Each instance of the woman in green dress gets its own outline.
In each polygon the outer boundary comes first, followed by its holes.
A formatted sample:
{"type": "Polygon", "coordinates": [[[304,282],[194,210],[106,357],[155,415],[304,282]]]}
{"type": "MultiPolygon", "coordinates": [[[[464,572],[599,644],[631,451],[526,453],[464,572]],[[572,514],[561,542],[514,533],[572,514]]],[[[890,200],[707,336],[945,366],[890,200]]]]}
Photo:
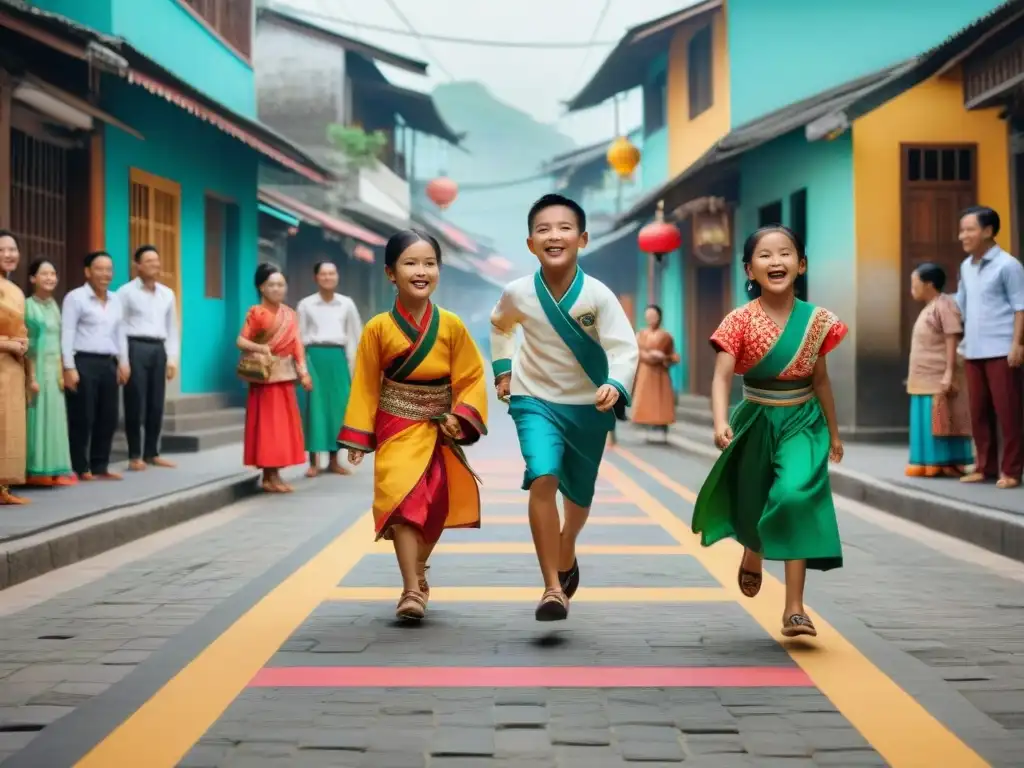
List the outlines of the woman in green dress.
{"type": "Polygon", "coordinates": [[[692,527],[706,547],[724,538],[734,538],[745,547],[738,574],[740,592],[754,598],[762,585],[762,559],[785,561],[786,599],[782,622],[783,636],[817,635],[803,604],[806,569],[826,570],[842,567],[842,552],[827,463],[842,460],[843,450],[836,424],[834,401],[825,356],[839,345],[849,330],[833,313],[796,298],[806,281],[806,256],[800,238],[783,225],[759,228],[745,243],[743,256],[750,302],[728,314],[710,340],[717,353],[712,391],[715,443],[723,451],[705,481],[695,504],[692,527]],[[743,376],[744,399],[729,418],[729,399],[733,374],[743,376]]]}
{"type": "Polygon", "coordinates": [[[29,335],[29,345],[27,354],[29,401],[27,412],[27,451],[26,474],[28,483],[34,485],[73,485],[76,481],[70,462],[66,405],[63,390],[63,373],[61,361],[61,316],[59,307],[53,295],[58,281],[56,269],[50,261],[38,258],[29,266],[29,279],[34,292],[26,301],[26,324],[29,335]]]}

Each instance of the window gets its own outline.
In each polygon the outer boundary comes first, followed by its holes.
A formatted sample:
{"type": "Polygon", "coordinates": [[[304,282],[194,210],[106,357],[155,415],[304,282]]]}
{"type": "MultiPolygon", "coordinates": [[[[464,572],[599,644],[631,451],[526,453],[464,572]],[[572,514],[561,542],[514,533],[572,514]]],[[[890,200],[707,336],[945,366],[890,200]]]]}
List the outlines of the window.
{"type": "Polygon", "coordinates": [[[652,80],[645,84],[643,88],[644,130],[644,135],[648,136],[666,125],[667,73],[662,71],[652,80]]]}
{"type": "Polygon", "coordinates": [[[696,32],[689,42],[687,54],[687,68],[690,119],[693,119],[711,107],[713,102],[712,27],[708,25],[696,32]]]}
{"type": "Polygon", "coordinates": [[[180,205],[181,197],[180,186],[175,182],[135,169],[130,170],[129,230],[130,240],[129,244],[130,258],[134,255],[136,249],[143,245],[154,245],[161,256],[162,271],[161,282],[175,291],[180,308],[181,301],[180,280],[180,205]]]}
{"type": "Polygon", "coordinates": [[[180,0],[189,8],[226,43],[245,59],[251,58],[253,27],[252,9],[254,0],[180,0]]]}
{"type": "Polygon", "coordinates": [[[220,199],[207,195],[205,199],[204,255],[205,273],[204,281],[205,285],[205,298],[223,299],[223,281],[224,255],[226,243],[226,206],[220,199]]]}
{"type": "Polygon", "coordinates": [[[906,149],[906,180],[910,182],[952,182],[969,183],[973,182],[973,170],[974,160],[972,147],[910,147],[906,149]]]}
{"type": "Polygon", "coordinates": [[[801,239],[806,247],[807,239],[807,189],[803,188],[791,194],[789,207],[790,213],[790,219],[789,226],[801,239]]]}
{"type": "Polygon", "coordinates": [[[783,213],[781,199],[768,204],[758,209],[758,227],[768,226],[782,224],[783,213]]]}

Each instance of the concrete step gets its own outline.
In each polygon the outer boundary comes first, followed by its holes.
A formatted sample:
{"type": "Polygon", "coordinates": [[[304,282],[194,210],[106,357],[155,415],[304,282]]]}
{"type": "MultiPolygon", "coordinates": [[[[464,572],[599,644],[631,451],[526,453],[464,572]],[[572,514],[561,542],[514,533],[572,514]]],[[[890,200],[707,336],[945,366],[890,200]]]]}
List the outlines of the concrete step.
{"type": "MultiPolygon", "coordinates": [[[[227,408],[190,414],[179,414],[165,415],[162,430],[163,434],[178,434],[219,427],[242,425],[245,420],[245,408],[227,408]]],[[[119,431],[124,431],[124,421],[122,416],[118,426],[119,431]]]]}
{"type": "Polygon", "coordinates": [[[208,394],[186,395],[168,398],[165,404],[165,416],[193,415],[203,413],[238,407],[244,404],[244,393],[212,393],[208,394]]]}
{"type": "MultiPolygon", "coordinates": [[[[219,426],[180,433],[172,432],[164,432],[161,437],[161,452],[169,454],[174,453],[193,453],[233,443],[241,443],[244,437],[244,420],[242,423],[219,426]]],[[[127,441],[123,432],[119,431],[115,436],[112,448],[113,454],[127,457],[127,441]]]]}
{"type": "Polygon", "coordinates": [[[698,407],[681,406],[676,408],[676,417],[681,422],[701,426],[705,426],[709,427],[713,425],[713,418],[710,410],[710,406],[698,407]]]}

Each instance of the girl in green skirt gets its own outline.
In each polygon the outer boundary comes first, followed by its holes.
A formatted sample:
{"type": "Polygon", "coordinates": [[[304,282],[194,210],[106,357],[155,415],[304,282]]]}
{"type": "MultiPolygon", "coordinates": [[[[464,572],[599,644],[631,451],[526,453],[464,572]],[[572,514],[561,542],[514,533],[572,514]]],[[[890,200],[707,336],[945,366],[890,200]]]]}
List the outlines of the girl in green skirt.
{"type": "Polygon", "coordinates": [[[837,430],[834,401],[825,356],[839,345],[849,330],[834,314],[797,298],[805,290],[807,261],[802,242],[796,234],[782,225],[759,228],[745,242],[743,256],[750,302],[728,314],[710,340],[717,353],[712,391],[715,443],[723,451],[702,486],[695,505],[691,527],[706,547],[724,538],[735,538],[745,547],[738,571],[739,588],[746,597],[756,597],[762,585],[762,559],[785,561],[786,601],[782,621],[783,636],[817,635],[803,604],[806,569],[827,570],[842,566],[842,552],[827,463],[841,461],[844,449],[837,430]],[[732,375],[742,375],[744,399],[728,417],[732,375]]]}
{"type": "Polygon", "coordinates": [[[73,485],[77,481],[71,466],[66,405],[63,390],[63,368],[61,360],[61,311],[53,295],[58,283],[58,276],[54,265],[46,259],[37,259],[29,267],[28,274],[34,293],[26,300],[25,320],[29,336],[29,345],[27,353],[28,373],[27,441],[26,477],[29,485],[73,485]]]}

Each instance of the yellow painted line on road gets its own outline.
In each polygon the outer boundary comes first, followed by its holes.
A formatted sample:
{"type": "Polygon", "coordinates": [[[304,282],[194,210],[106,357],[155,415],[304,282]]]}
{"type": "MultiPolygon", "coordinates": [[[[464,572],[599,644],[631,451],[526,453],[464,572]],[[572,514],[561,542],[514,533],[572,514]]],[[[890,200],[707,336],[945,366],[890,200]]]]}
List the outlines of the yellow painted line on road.
{"type": "MultiPolygon", "coordinates": [[[[893,768],[934,768],[938,766],[955,766],[959,768],[983,768],[990,765],[934,717],[918,702],[887,676],[822,617],[808,609],[818,630],[818,639],[804,643],[784,642],[784,647],[820,690],[893,768]]],[[[785,594],[785,585],[765,570],[761,592],[754,600],[743,598],[735,581],[743,547],[733,540],[724,540],[709,548],[699,546],[699,539],[687,525],[615,465],[605,462],[602,468],[603,475],[680,543],[691,548],[691,553],[772,637],[779,637],[785,594]]],[[[617,447],[613,453],[689,503],[696,501],[696,494],[628,451],[617,447]]]]}
{"type": "Polygon", "coordinates": [[[76,768],[174,768],[231,704],[255,675],[320,604],[328,592],[370,551],[373,540],[373,517],[368,512],[257,603],[205,649],[139,709],[76,764],[76,768]]]}
{"type": "MultiPolygon", "coordinates": [[[[529,496],[527,493],[487,493],[486,490],[481,495],[481,500],[482,504],[507,504],[524,505],[528,504],[529,496]]],[[[618,494],[608,494],[604,495],[598,494],[594,498],[592,504],[595,506],[602,504],[630,504],[630,499],[618,494]]]]}
{"type": "MultiPolygon", "coordinates": [[[[433,550],[433,554],[458,554],[481,555],[517,554],[536,556],[534,544],[527,542],[456,542],[446,543],[442,540],[433,550]]],[[[679,545],[611,545],[577,544],[576,551],[578,555],[639,555],[643,556],[688,555],[690,551],[679,545]]],[[[381,539],[375,546],[374,555],[393,555],[394,550],[391,542],[381,539]]]]}
{"type": "MultiPolygon", "coordinates": [[[[672,603],[733,601],[730,591],[715,587],[691,588],[665,588],[591,587],[581,586],[573,598],[572,603],[672,603]]],[[[540,600],[544,590],[541,586],[527,587],[458,587],[430,586],[430,603],[443,602],[474,603],[534,603],[540,600]]],[[[393,587],[337,587],[328,594],[328,600],[340,602],[368,602],[381,601],[394,603],[401,590],[393,587]]]]}
{"type": "MultiPolygon", "coordinates": [[[[602,515],[594,515],[588,518],[586,526],[657,526],[660,524],[646,516],[636,515],[628,516],[602,515]]],[[[529,520],[527,515],[489,515],[483,518],[483,525],[511,525],[528,524],[529,520]]]]}

